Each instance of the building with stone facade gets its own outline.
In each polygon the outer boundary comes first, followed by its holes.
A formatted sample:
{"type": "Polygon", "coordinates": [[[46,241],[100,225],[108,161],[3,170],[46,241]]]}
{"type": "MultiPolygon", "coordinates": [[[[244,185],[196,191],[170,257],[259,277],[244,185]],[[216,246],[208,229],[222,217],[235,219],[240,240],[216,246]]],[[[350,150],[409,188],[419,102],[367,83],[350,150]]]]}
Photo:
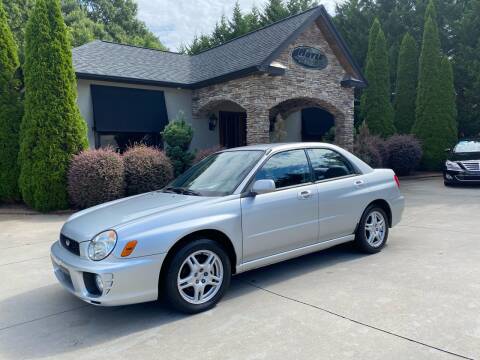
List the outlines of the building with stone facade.
{"type": "Polygon", "coordinates": [[[280,21],[193,56],[101,41],[95,41],[73,49],[73,59],[78,82],[78,103],[82,114],[88,124],[90,147],[111,145],[121,148],[131,143],[141,141],[155,145],[161,145],[160,133],[169,121],[183,118],[193,126],[194,134],[192,148],[199,149],[217,146],[230,147],[269,142],[274,138],[285,142],[331,140],[350,150],[353,144],[353,122],[354,88],[366,86],[366,81],[323,6],[319,6],[280,21]],[[284,131],[277,134],[281,121],[284,131]]]}

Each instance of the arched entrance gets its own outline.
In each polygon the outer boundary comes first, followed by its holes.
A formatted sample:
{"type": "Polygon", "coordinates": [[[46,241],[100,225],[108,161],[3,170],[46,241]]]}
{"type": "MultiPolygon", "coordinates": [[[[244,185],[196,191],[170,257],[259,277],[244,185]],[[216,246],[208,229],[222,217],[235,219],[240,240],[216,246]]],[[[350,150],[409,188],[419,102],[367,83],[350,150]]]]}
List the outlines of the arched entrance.
{"type": "Polygon", "coordinates": [[[334,106],[320,99],[302,97],[283,101],[271,108],[269,112],[271,137],[272,141],[284,141],[288,142],[299,141],[319,141],[334,142],[336,130],[335,126],[339,119],[343,119],[343,114],[338,111],[334,106]],[[284,139],[278,136],[278,128],[284,128],[284,139]],[[283,122],[282,126],[278,122],[283,122]]]}
{"type": "Polygon", "coordinates": [[[209,101],[198,110],[197,117],[201,121],[202,119],[208,122],[208,127],[211,136],[212,136],[216,139],[216,143],[225,148],[230,148],[247,145],[246,126],[247,112],[240,104],[228,99],[219,99],[209,101]]]}

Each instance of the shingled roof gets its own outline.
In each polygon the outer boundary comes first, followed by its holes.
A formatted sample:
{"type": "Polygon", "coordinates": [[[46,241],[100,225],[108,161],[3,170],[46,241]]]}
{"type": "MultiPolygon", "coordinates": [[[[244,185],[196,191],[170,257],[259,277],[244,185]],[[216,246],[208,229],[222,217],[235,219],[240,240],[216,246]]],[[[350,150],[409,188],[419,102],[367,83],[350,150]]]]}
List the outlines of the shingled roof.
{"type": "Polygon", "coordinates": [[[287,18],[192,56],[188,55],[102,41],[94,41],[73,49],[73,61],[77,78],[106,80],[113,81],[190,88],[195,88],[256,72],[267,72],[271,70],[270,63],[314,21],[318,19],[322,22],[322,31],[328,32],[327,40],[335,42],[333,48],[339,52],[350,71],[349,75],[361,84],[365,83],[363,76],[346,46],[343,40],[335,29],[330,17],[323,6],[318,6],[299,14],[287,18]]]}

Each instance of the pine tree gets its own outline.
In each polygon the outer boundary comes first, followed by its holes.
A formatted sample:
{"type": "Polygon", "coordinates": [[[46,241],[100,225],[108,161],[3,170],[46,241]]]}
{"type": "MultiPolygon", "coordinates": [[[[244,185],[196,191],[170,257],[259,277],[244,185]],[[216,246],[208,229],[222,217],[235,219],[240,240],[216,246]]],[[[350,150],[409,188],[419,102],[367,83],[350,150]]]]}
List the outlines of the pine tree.
{"type": "Polygon", "coordinates": [[[15,40],[8,24],[7,17],[1,1],[0,2],[0,201],[13,201],[19,199],[18,182],[19,168],[17,163],[19,144],[19,132],[21,117],[21,105],[19,93],[16,89],[15,78],[15,73],[19,65],[19,62],[15,40]]]}
{"type": "Polygon", "coordinates": [[[421,52],[419,62],[419,69],[416,106],[416,118],[412,131],[422,143],[423,149],[422,165],[425,169],[432,170],[440,169],[445,155],[444,150],[453,145],[456,139],[456,132],[454,128],[453,110],[443,103],[451,95],[451,74],[443,74],[447,66],[442,64],[442,59],[439,36],[436,22],[434,5],[431,0],[426,11],[424,31],[421,52]],[[444,86],[448,90],[443,90],[444,86]]]}
{"type": "Polygon", "coordinates": [[[59,0],[37,0],[27,25],[25,43],[25,113],[21,125],[20,164],[21,168],[19,184],[23,200],[31,207],[43,211],[65,208],[68,207],[66,185],[66,172],[72,156],[87,147],[86,124],[80,115],[76,102],[76,89],[75,76],[72,64],[71,51],[67,30],[61,13],[59,0]]]}
{"type": "Polygon", "coordinates": [[[445,117],[445,123],[447,123],[449,128],[449,140],[452,145],[456,142],[458,134],[456,98],[454,83],[453,71],[451,63],[447,57],[443,55],[440,66],[440,75],[439,79],[441,84],[440,89],[441,93],[440,98],[442,109],[441,111],[442,117],[445,117]]]}
{"type": "Polygon", "coordinates": [[[410,132],[415,120],[415,109],[416,93],[418,70],[418,52],[416,43],[413,37],[407,32],[402,41],[400,48],[398,60],[397,79],[395,95],[395,126],[398,132],[406,134],[410,132]]]}
{"type": "Polygon", "coordinates": [[[265,5],[264,10],[261,16],[261,22],[263,26],[267,25],[280,20],[284,18],[289,16],[289,12],[282,0],[269,0],[267,4],[265,5]]]}
{"type": "Polygon", "coordinates": [[[392,106],[390,102],[390,76],[386,40],[377,18],[372,25],[370,33],[371,39],[369,39],[369,50],[367,56],[367,65],[365,71],[365,75],[368,82],[368,87],[366,88],[362,97],[362,113],[363,117],[366,122],[371,133],[385,138],[395,133],[395,128],[393,124],[393,117],[394,115],[392,106]]]}
{"type": "Polygon", "coordinates": [[[240,6],[238,1],[236,1],[233,11],[232,19],[229,23],[230,33],[230,37],[233,38],[237,37],[246,33],[249,31],[249,25],[246,20],[241,11],[240,6]]]}

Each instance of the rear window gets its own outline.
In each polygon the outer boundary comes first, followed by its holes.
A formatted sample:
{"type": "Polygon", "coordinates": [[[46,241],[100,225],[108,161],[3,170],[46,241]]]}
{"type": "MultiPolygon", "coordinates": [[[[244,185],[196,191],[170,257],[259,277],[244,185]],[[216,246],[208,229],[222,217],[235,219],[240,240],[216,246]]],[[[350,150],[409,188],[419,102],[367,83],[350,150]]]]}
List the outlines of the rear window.
{"type": "Polygon", "coordinates": [[[454,152],[459,153],[478,152],[480,152],[480,141],[461,141],[454,147],[454,152]]]}

